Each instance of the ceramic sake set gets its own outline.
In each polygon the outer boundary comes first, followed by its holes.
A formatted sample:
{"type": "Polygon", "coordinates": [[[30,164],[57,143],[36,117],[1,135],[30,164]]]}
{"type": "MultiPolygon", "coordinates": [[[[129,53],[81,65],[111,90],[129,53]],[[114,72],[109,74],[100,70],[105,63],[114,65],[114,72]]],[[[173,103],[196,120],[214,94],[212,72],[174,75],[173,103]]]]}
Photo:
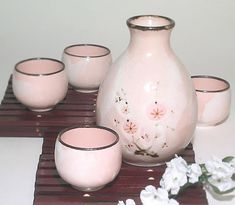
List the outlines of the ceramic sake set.
{"type": "Polygon", "coordinates": [[[59,134],[55,148],[55,160],[58,171],[62,178],[79,190],[95,191],[114,179],[121,166],[121,151],[123,162],[138,166],[156,166],[165,162],[185,148],[191,141],[196,126],[207,126],[216,125],[223,122],[229,115],[231,96],[230,84],[225,80],[212,76],[189,76],[187,70],[175,54],[170,45],[170,35],[176,23],[168,17],[153,15],[133,16],[126,21],[130,32],[130,42],[126,49],[113,64],[110,50],[104,46],[91,44],[79,44],[66,47],[63,52],[62,61],[51,59],[39,58],[26,60],[16,64],[13,74],[13,90],[17,99],[30,109],[34,111],[47,111],[51,109],[65,97],[68,83],[78,92],[93,92],[98,90],[98,94],[96,107],[97,127],[89,128],[69,128],[59,134]],[[100,172],[94,172],[96,166],[101,168],[100,172]],[[102,169],[103,165],[112,169],[102,169]],[[101,180],[99,182],[95,181],[98,176],[101,180]]]}

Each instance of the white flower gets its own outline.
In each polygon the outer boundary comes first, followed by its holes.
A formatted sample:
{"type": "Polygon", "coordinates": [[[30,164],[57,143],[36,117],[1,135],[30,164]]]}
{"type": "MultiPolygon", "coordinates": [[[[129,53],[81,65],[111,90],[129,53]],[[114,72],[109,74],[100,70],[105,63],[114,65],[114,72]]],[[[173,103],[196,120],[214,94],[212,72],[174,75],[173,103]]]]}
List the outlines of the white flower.
{"type": "Polygon", "coordinates": [[[209,174],[209,178],[208,180],[212,185],[216,186],[219,190],[223,192],[228,190],[234,187],[234,181],[232,180],[232,176],[234,173],[234,168],[231,163],[224,162],[220,159],[214,157],[212,161],[209,161],[205,163],[205,166],[209,174]]]}
{"type": "Polygon", "coordinates": [[[142,190],[140,194],[140,198],[143,205],[177,205],[179,204],[176,200],[168,198],[168,194],[167,190],[163,189],[164,188],[159,188],[157,189],[153,186],[151,185],[149,185],[145,187],[145,190],[142,190]]]}
{"type": "Polygon", "coordinates": [[[194,183],[198,182],[199,178],[202,174],[201,168],[200,165],[199,165],[195,163],[194,163],[188,166],[187,176],[189,177],[189,182],[193,184],[194,183]]]}
{"type": "Polygon", "coordinates": [[[214,157],[212,161],[209,161],[205,163],[205,166],[207,170],[213,179],[218,180],[216,179],[220,179],[231,178],[234,172],[233,168],[230,163],[224,162],[222,160],[215,157],[214,157]]]}
{"type": "MultiPolygon", "coordinates": [[[[227,157],[222,160],[214,157],[212,160],[200,165],[195,163],[188,165],[186,161],[182,157],[177,156],[169,162],[166,163],[166,169],[160,181],[160,188],[156,189],[154,186],[150,185],[146,186],[144,190],[141,191],[140,196],[141,201],[143,205],[180,205],[175,199],[169,199],[169,194],[173,195],[177,195],[179,191],[185,184],[190,185],[195,183],[200,182],[208,188],[212,188],[216,193],[222,194],[230,192],[235,189],[235,182],[234,178],[235,174],[235,158],[231,157],[232,156],[227,157]]],[[[126,202],[120,200],[117,205],[135,205],[135,201],[131,199],[127,199],[126,202]]]]}
{"type": "Polygon", "coordinates": [[[135,205],[135,201],[132,199],[128,199],[127,198],[126,203],[123,201],[119,201],[117,205],[135,205]]]}
{"type": "Polygon", "coordinates": [[[184,186],[187,182],[187,175],[188,167],[186,161],[181,157],[175,156],[177,157],[171,160],[171,161],[166,163],[167,165],[167,167],[160,181],[160,186],[165,189],[169,192],[174,195],[178,194],[180,187],[184,186]]]}

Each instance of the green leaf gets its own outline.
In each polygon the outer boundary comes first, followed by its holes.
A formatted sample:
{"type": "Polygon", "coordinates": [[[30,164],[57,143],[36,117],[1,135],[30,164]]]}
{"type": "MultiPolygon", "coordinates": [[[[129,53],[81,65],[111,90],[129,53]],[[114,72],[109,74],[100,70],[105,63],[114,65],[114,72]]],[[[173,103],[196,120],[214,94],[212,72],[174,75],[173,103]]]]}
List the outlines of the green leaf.
{"type": "Polygon", "coordinates": [[[208,182],[208,176],[204,174],[202,174],[199,178],[199,183],[200,181],[203,185],[204,184],[208,182]]]}
{"type": "Polygon", "coordinates": [[[235,181],[235,174],[232,175],[232,180],[235,181]]]}
{"type": "Polygon", "coordinates": [[[205,164],[200,164],[201,170],[203,175],[204,174],[209,172],[207,170],[205,164]]]}
{"type": "Polygon", "coordinates": [[[231,192],[235,190],[235,187],[232,188],[228,190],[224,191],[220,191],[217,187],[212,184],[208,182],[212,188],[214,192],[221,195],[230,193],[231,192]]]}
{"type": "Polygon", "coordinates": [[[235,158],[233,156],[228,156],[226,157],[221,161],[226,162],[228,163],[230,162],[235,158]]]}

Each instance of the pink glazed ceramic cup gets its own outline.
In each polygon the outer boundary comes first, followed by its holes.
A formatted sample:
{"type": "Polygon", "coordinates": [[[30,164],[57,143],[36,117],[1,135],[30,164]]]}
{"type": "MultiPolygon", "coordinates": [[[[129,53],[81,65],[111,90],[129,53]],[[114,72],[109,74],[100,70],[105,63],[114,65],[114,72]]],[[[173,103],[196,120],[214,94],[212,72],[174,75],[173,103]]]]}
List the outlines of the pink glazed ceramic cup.
{"type": "Polygon", "coordinates": [[[198,106],[198,126],[210,126],[217,125],[223,122],[227,119],[228,116],[230,111],[231,97],[231,91],[229,82],[223,79],[217,77],[211,76],[197,75],[199,76],[192,76],[192,78],[196,92],[197,96],[198,106]]]}
{"type": "Polygon", "coordinates": [[[119,141],[119,136],[112,130],[108,128],[97,126],[92,127],[74,127],[68,128],[62,131],[58,136],[55,146],[55,162],[57,170],[59,174],[64,180],[70,184],[76,189],[83,191],[95,191],[100,189],[110,182],[113,181],[118,174],[120,170],[122,161],[122,156],[121,149],[119,141]]]}
{"type": "Polygon", "coordinates": [[[39,112],[48,111],[54,108],[54,106],[62,100],[66,95],[68,88],[68,81],[63,62],[54,59],[48,58],[32,58],[25,60],[21,61],[15,65],[15,68],[13,72],[12,79],[13,91],[15,96],[20,102],[33,111],[39,112]]]}
{"type": "Polygon", "coordinates": [[[62,58],[66,68],[69,80],[70,85],[77,91],[82,92],[94,92],[98,90],[100,84],[103,80],[112,62],[111,53],[109,49],[103,46],[91,44],[79,44],[77,45],[72,45],[65,48],[63,54],[62,58]]]}

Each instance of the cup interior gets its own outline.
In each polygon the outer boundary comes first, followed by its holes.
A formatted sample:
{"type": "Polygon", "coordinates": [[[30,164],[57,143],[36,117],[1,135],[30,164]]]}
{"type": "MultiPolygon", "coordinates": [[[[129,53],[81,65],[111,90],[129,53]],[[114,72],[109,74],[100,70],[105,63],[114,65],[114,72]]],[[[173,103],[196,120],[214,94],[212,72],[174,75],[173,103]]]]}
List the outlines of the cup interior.
{"type": "Polygon", "coordinates": [[[210,76],[192,76],[192,78],[194,85],[196,91],[201,92],[219,92],[227,90],[230,86],[228,82],[225,80],[221,78],[210,76]]]}
{"type": "Polygon", "coordinates": [[[65,48],[64,52],[69,55],[79,57],[100,57],[108,55],[110,52],[111,51],[107,48],[103,46],[98,45],[86,44],[79,44],[77,45],[73,45],[66,48],[65,48]]]}
{"type": "Polygon", "coordinates": [[[19,62],[15,67],[16,71],[28,75],[48,75],[56,73],[61,71],[65,68],[64,67],[63,63],[54,59],[40,58],[32,58],[34,59],[30,59],[19,62]]]}
{"type": "Polygon", "coordinates": [[[79,127],[69,128],[61,133],[59,135],[59,140],[62,144],[66,146],[74,149],[85,150],[95,150],[104,149],[112,146],[116,144],[119,140],[119,138],[117,134],[112,130],[108,128],[100,127],[96,126],[98,127],[79,127]]]}

